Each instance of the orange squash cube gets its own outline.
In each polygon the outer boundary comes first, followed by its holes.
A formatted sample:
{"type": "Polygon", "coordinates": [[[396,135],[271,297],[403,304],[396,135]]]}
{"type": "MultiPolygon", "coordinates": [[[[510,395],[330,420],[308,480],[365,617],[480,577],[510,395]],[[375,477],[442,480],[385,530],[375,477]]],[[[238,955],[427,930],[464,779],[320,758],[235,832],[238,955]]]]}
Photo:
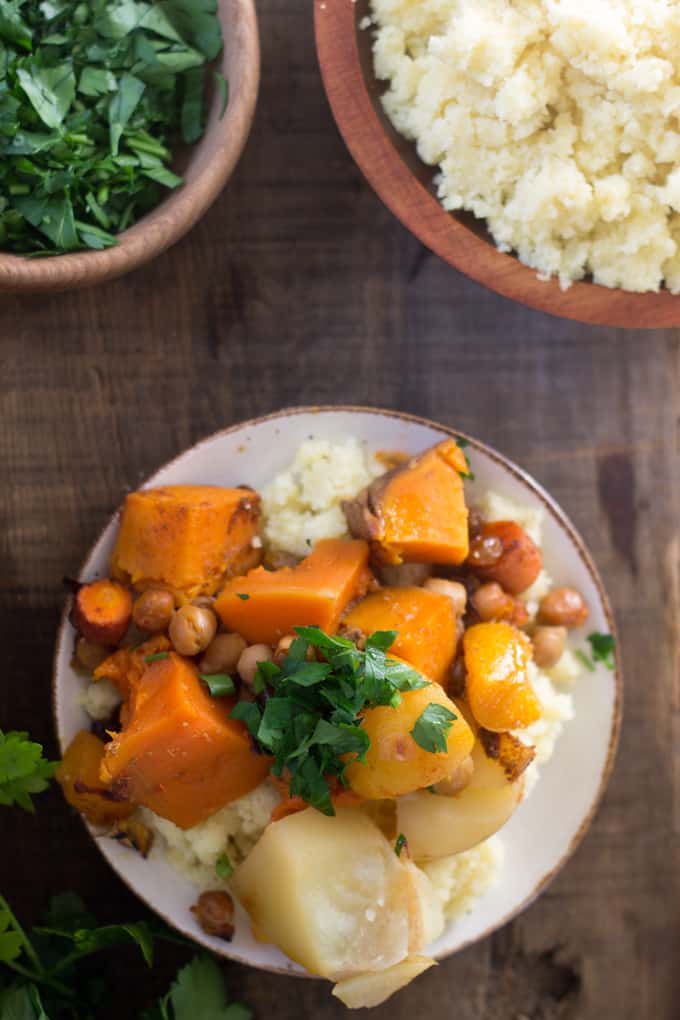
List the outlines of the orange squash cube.
{"type": "Polygon", "coordinates": [[[344,627],[358,629],[367,636],[376,631],[396,630],[398,635],[389,653],[402,659],[427,678],[446,687],[450,668],[455,655],[457,642],[456,619],[451,600],[446,596],[419,587],[386,587],[370,594],[350,609],[343,619],[344,627]]]}
{"type": "Polygon", "coordinates": [[[345,504],[345,511],[352,534],[370,540],[375,557],[385,563],[419,562],[458,565],[468,556],[468,513],[465,502],[462,476],[469,470],[463,452],[454,440],[450,438],[377,479],[354,500],[345,504]]]}
{"type": "Polygon", "coordinates": [[[253,547],[253,540],[257,534],[260,515],[260,496],[251,490],[194,485],[177,485],[137,491],[128,495],[123,508],[119,532],[111,560],[112,575],[141,590],[151,587],[169,588],[182,602],[203,594],[211,595],[218,589],[224,577],[244,572],[260,561],[260,550],[253,547]]]}
{"type": "Polygon", "coordinates": [[[228,803],[246,794],[263,780],[269,771],[269,759],[253,751],[249,735],[243,724],[228,717],[235,700],[228,698],[212,698],[200,680],[195,665],[174,653],[169,653],[167,658],[153,662],[132,689],[127,708],[127,723],[107,746],[101,770],[102,780],[136,804],[142,804],[184,829],[199,823],[228,803]]]}
{"type": "Polygon", "coordinates": [[[107,783],[100,779],[100,770],[106,747],[103,741],[88,731],[82,730],[75,737],[67,749],[54,776],[61,786],[64,798],[94,825],[109,825],[130,815],[134,806],[127,802],[114,799],[107,783]]]}
{"type": "Polygon", "coordinates": [[[285,635],[292,633],[295,626],[316,625],[330,635],[336,631],[342,613],[351,600],[364,594],[372,576],[367,566],[369,546],[361,540],[325,539],[318,542],[310,555],[297,566],[271,571],[260,568],[227,583],[217,600],[215,608],[226,628],[241,634],[250,644],[263,643],[273,646],[285,635]]]}

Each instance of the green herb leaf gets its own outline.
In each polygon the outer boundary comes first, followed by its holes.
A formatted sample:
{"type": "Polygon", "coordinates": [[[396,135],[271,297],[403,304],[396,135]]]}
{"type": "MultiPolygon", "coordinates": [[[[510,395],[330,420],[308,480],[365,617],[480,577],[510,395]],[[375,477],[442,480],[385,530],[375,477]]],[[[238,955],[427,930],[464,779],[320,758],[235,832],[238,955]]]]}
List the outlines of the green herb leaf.
{"type": "Polygon", "coordinates": [[[218,697],[229,695],[235,693],[235,682],[229,674],[200,674],[200,679],[208,686],[211,696],[218,697]]]}
{"type": "Polygon", "coordinates": [[[395,845],[395,853],[397,857],[400,857],[403,850],[407,845],[407,841],[406,837],[403,833],[399,833],[396,840],[395,845]]]}
{"type": "Polygon", "coordinates": [[[241,1004],[226,1005],[226,990],[222,971],[215,961],[206,956],[199,956],[181,969],[169,993],[168,1000],[172,1007],[173,1020],[248,1020],[252,1017],[251,1011],[241,1004]]]}
{"type": "Polygon", "coordinates": [[[51,128],[57,128],[61,126],[75,96],[76,82],[72,64],[69,60],[55,66],[42,67],[36,59],[28,59],[17,69],[16,76],[21,87],[38,115],[45,125],[51,128]]]}
{"type": "Polygon", "coordinates": [[[229,100],[229,87],[228,83],[221,72],[215,70],[214,77],[220,99],[220,104],[219,119],[222,120],[227,108],[229,100]]]}
{"type": "Polygon", "coordinates": [[[615,642],[613,636],[606,633],[595,632],[588,635],[587,639],[592,649],[592,659],[596,662],[602,662],[608,670],[614,670],[615,666],[615,642]]]}
{"type": "Polygon", "coordinates": [[[15,731],[4,733],[0,729],[0,805],[10,806],[15,803],[30,812],[34,811],[32,796],[45,790],[58,764],[44,760],[42,745],[31,741],[27,733],[15,731]]]}
{"type": "Polygon", "coordinates": [[[246,726],[252,735],[256,737],[260,726],[261,718],[261,712],[257,705],[251,702],[241,701],[235,705],[230,714],[231,718],[242,721],[246,726]]]}
{"type": "Polygon", "coordinates": [[[154,662],[163,660],[169,658],[169,652],[165,651],[147,655],[144,658],[145,663],[149,664],[154,662]]]}
{"type": "Polygon", "coordinates": [[[34,983],[14,984],[4,990],[0,990],[0,1017],[4,1020],[49,1020],[43,1008],[39,991],[34,983]]]}
{"type": "Polygon", "coordinates": [[[575,657],[579,660],[586,669],[591,672],[595,672],[595,665],[587,654],[581,649],[577,649],[574,653],[575,657]]]}
{"type": "Polygon", "coordinates": [[[217,876],[222,879],[230,877],[234,870],[234,867],[229,857],[225,852],[218,857],[215,866],[215,872],[217,876]]]}
{"type": "Polygon", "coordinates": [[[243,601],[246,601],[250,599],[250,595],[245,593],[236,593],[236,597],[243,601]]]}
{"type": "Polygon", "coordinates": [[[425,750],[432,753],[442,753],[447,751],[447,737],[453,723],[458,717],[445,706],[435,703],[430,703],[421,714],[411,731],[411,735],[416,743],[425,750]]]}

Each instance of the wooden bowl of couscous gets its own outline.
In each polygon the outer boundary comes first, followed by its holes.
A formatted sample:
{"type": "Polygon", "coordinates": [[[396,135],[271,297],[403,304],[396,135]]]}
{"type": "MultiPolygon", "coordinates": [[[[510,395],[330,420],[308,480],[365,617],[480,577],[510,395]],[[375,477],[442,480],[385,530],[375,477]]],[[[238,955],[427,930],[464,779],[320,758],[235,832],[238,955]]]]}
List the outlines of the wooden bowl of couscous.
{"type": "Polygon", "coordinates": [[[592,324],[645,328],[680,325],[680,195],[679,147],[672,98],[678,92],[671,50],[679,33],[663,20],[671,15],[655,0],[648,0],[644,27],[635,21],[629,0],[619,0],[606,19],[597,5],[585,12],[579,4],[561,5],[559,15],[537,0],[522,25],[508,0],[486,0],[482,5],[449,0],[456,33],[432,2],[389,4],[382,0],[314,0],[317,50],[326,91],[337,123],[354,159],[380,198],[416,237],[451,265],[499,294],[552,314],[592,324]],[[531,51],[541,66],[531,66],[531,51]]]}

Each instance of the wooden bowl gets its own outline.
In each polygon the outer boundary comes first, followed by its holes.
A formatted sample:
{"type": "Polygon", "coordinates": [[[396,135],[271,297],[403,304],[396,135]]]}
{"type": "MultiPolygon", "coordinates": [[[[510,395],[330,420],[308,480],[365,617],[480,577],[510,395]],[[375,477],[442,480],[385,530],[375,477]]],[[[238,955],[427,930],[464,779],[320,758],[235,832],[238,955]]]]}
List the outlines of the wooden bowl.
{"type": "MultiPolygon", "coordinates": [[[[501,831],[505,857],[498,883],[473,902],[470,911],[449,925],[428,951],[439,960],[490,934],[522,910],[540,894],[573,853],[592,820],[611,771],[619,733],[622,704],[622,676],[618,654],[613,672],[598,661],[593,672],[585,672],[572,686],[575,717],[565,724],[551,760],[541,766],[541,777],[535,789],[501,831]]],[[[143,487],[174,484],[251,485],[258,490],[289,465],[301,443],[311,437],[337,442],[355,436],[371,451],[400,450],[413,455],[446,438],[463,435],[443,425],[400,412],[358,407],[306,407],[282,410],[262,418],[234,425],[195,444],[147,478],[143,487]]],[[[586,647],[585,636],[591,630],[617,632],[603,584],[584,543],[564,513],[538,483],[499,452],[467,436],[474,480],[465,483],[472,504],[488,489],[543,514],[543,550],[546,569],[555,582],[578,588],[591,609],[588,627],[569,633],[574,647],[586,647]]],[[[263,970],[303,976],[307,973],[273,946],[255,940],[247,916],[237,903],[235,937],[228,943],[202,931],[190,909],[199,892],[189,879],[172,868],[157,840],[149,860],[89,828],[97,846],[119,877],[154,911],[189,938],[217,954],[263,970]]],[[[80,702],[86,680],[71,667],[75,633],[64,609],[54,658],[53,703],[57,734],[62,754],[76,733],[90,722],[80,702]]],[[[78,575],[83,581],[106,575],[118,528],[118,514],[113,515],[90,550],[78,575]]]]}
{"type": "Polygon", "coordinates": [[[253,119],[259,85],[260,65],[259,39],[254,0],[217,0],[224,38],[220,68],[229,85],[229,102],[224,115],[220,121],[220,97],[214,94],[203,138],[189,151],[186,165],[181,169],[186,182],[148,214],[120,235],[116,246],[100,251],[86,251],[37,259],[28,259],[0,252],[0,291],[29,292],[58,291],[86,286],[121,276],[158,255],[177,241],[198,221],[221,191],[232,172],[245,145],[253,119]]]}
{"type": "Polygon", "coordinates": [[[551,314],[594,324],[640,328],[665,327],[680,324],[680,297],[667,292],[636,294],[581,281],[563,292],[556,280],[540,281],[536,273],[513,256],[499,252],[482,223],[469,214],[451,214],[438,202],[432,182],[437,170],[420,161],[414,145],[398,135],[385,114],[379,99],[384,86],[374,77],[371,47],[372,31],[359,29],[359,22],[370,13],[368,0],[314,0],[317,53],[326,92],[338,127],[354,159],[381,200],[422,243],[465,275],[506,297],[551,314]]]}

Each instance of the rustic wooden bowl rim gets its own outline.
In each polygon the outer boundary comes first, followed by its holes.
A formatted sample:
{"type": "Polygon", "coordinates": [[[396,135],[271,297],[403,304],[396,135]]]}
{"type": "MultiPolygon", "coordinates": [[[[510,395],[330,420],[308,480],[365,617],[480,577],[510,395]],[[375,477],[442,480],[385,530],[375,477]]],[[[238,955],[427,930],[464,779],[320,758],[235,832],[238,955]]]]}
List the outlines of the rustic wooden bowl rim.
{"type": "Polygon", "coordinates": [[[425,245],[447,262],[477,282],[506,297],[539,310],[585,323],[634,328],[655,328],[680,325],[680,296],[663,289],[658,293],[638,294],[585,282],[576,283],[564,292],[554,278],[546,282],[539,280],[536,271],[522,264],[516,257],[500,252],[492,242],[480,237],[453,214],[449,213],[416,177],[396,149],[377,113],[362,70],[358,42],[359,22],[366,11],[365,5],[354,0],[314,0],[315,28],[318,60],[328,99],[338,127],[352,156],[375,192],[400,221],[425,245]]]}
{"type": "MultiPolygon", "coordinates": [[[[583,539],[563,510],[538,482],[515,463],[492,447],[468,434],[424,417],[403,412],[361,405],[321,405],[290,407],[238,423],[210,434],[185,449],[159,467],[143,480],[142,486],[153,484],[158,475],[190,452],[222,435],[242,431],[268,421],[285,420],[296,415],[335,412],[359,413],[382,416],[422,425],[453,437],[465,439],[472,450],[481,451],[529,489],[566,534],[595,586],[611,633],[615,638],[614,704],[605,763],[601,771],[597,792],[573,837],[556,864],[534,887],[531,893],[508,914],[499,918],[479,935],[450,950],[436,954],[436,959],[444,959],[487,937],[525,910],[544,891],[575,852],[595,817],[612,772],[620,735],[623,706],[623,678],[619,638],[613,612],[603,582],[583,539]]],[[[251,962],[223,941],[197,934],[148,902],[123,871],[106,857],[97,832],[81,817],[81,822],[109,865],[129,889],[170,926],[222,957],[252,966],[251,962]]],[[[66,749],[61,730],[57,704],[59,677],[58,672],[59,652],[67,636],[68,624],[68,598],[64,605],[56,638],[52,677],[52,707],[57,741],[62,755],[66,749]]],[[[100,540],[118,517],[119,507],[109,518],[90,547],[78,573],[78,578],[84,579],[84,570],[100,540]]],[[[277,974],[307,978],[317,977],[294,968],[270,964],[259,968],[277,974]]]]}
{"type": "Polygon", "coordinates": [[[120,235],[116,246],[99,251],[90,250],[32,259],[0,252],[0,291],[55,291],[93,284],[117,277],[150,260],[180,239],[201,217],[220,192],[233,170],[246,142],[254,115],[260,76],[260,51],[255,0],[217,0],[224,33],[223,67],[229,69],[229,101],[222,119],[218,116],[219,96],[214,94],[203,137],[190,151],[185,183],[161,201],[157,207],[120,235]]]}

